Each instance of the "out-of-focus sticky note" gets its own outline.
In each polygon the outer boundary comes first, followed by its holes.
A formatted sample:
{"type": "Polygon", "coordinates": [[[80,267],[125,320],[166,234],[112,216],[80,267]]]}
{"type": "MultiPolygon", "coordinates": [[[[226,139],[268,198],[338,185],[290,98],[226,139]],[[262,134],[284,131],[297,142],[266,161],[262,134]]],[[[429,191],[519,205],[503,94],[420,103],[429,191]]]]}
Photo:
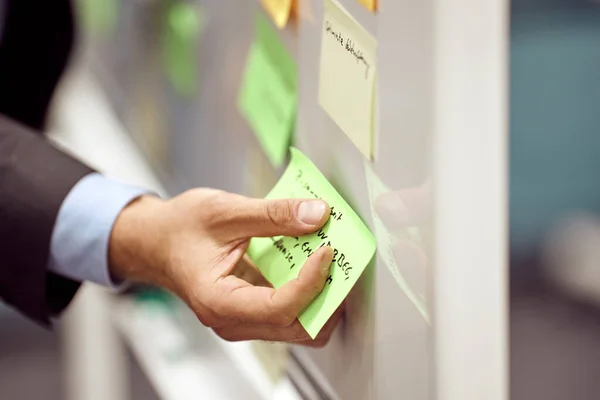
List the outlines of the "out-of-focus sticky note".
{"type": "Polygon", "coordinates": [[[374,96],[375,92],[376,60],[377,41],[335,0],[325,0],[325,11],[322,36],[319,85],[319,103],[364,155],[370,160],[373,155],[374,96]]]}
{"type": "Polygon", "coordinates": [[[377,8],[378,0],[358,0],[361,4],[365,6],[368,10],[373,11],[375,11],[377,8]]]}
{"type": "Polygon", "coordinates": [[[297,87],[296,64],[278,36],[278,32],[272,29],[268,20],[259,14],[256,20],[256,35],[248,57],[241,90],[238,99],[238,104],[242,113],[252,128],[268,158],[275,167],[281,166],[285,159],[290,142],[296,115],[297,103],[297,87]]]}
{"type": "Polygon", "coordinates": [[[198,87],[199,66],[197,57],[200,38],[204,23],[204,15],[201,7],[185,2],[178,1],[172,4],[167,11],[163,27],[163,64],[168,79],[178,94],[185,96],[192,96],[197,93],[198,87]]]}
{"type": "Polygon", "coordinates": [[[291,160],[283,175],[267,197],[271,199],[282,198],[319,198],[327,201],[331,208],[330,218],[325,226],[316,233],[301,237],[253,238],[248,251],[250,257],[268,280],[277,288],[296,277],[308,257],[321,246],[328,245],[334,249],[334,259],[330,268],[330,275],[321,294],[300,314],[299,320],[311,337],[315,338],[324,325],[346,297],[372,258],[376,248],[375,239],[367,227],[310,160],[296,148],[290,148],[291,160]]]}
{"type": "Polygon", "coordinates": [[[118,16],[121,5],[119,0],[80,0],[78,4],[78,10],[84,26],[93,34],[104,34],[114,32],[117,25],[118,16]]]}
{"type": "Polygon", "coordinates": [[[265,9],[269,14],[278,28],[281,29],[285,27],[298,3],[298,0],[259,0],[265,9]]]}

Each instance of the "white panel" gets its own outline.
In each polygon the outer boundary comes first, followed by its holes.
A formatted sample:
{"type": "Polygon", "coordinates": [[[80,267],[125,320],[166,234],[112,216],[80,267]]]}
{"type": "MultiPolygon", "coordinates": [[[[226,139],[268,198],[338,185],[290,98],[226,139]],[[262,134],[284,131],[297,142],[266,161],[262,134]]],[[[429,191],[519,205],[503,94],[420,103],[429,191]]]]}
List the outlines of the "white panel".
{"type": "MultiPolygon", "coordinates": [[[[377,159],[373,168],[384,184],[393,190],[383,194],[396,203],[385,205],[381,215],[383,222],[392,227],[389,231],[398,238],[388,249],[380,249],[384,256],[378,258],[376,353],[377,398],[432,399],[431,327],[426,317],[430,317],[430,293],[428,281],[432,268],[431,241],[435,233],[433,229],[431,179],[431,136],[433,105],[432,89],[433,85],[433,1],[381,0],[379,20],[379,105],[380,115],[377,159]],[[407,229],[417,230],[420,235],[416,238],[406,234],[407,229]],[[393,267],[401,280],[391,279],[393,267]],[[419,293],[422,293],[422,304],[418,304],[419,293]],[[405,216],[400,215],[403,206],[405,216]],[[404,280],[405,286],[399,285],[404,280]]],[[[386,244],[381,232],[377,231],[380,246],[386,244]]]]}
{"type": "MultiPolygon", "coordinates": [[[[365,164],[365,158],[318,104],[319,65],[323,16],[323,0],[300,0],[301,19],[279,32],[298,64],[299,105],[295,142],[315,163],[376,234],[380,250],[346,302],[347,315],[329,346],[321,350],[296,349],[294,353],[323,396],[352,400],[375,399],[493,400],[506,398],[507,303],[506,224],[507,115],[506,111],[508,22],[506,0],[470,0],[438,1],[380,0],[380,11],[371,14],[356,0],[340,0],[355,19],[379,41],[375,161],[365,164]]],[[[202,1],[209,20],[201,50],[202,95],[187,101],[171,98],[174,172],[185,186],[211,186],[263,196],[278,175],[268,163],[249,126],[237,110],[236,101],[253,32],[254,12],[262,12],[257,1],[202,1]]]]}
{"type": "Polygon", "coordinates": [[[433,274],[434,304],[434,346],[436,399],[447,400],[506,399],[508,395],[507,358],[507,277],[507,155],[508,127],[507,123],[508,5],[504,0],[458,0],[453,2],[437,1],[435,9],[434,166],[435,189],[434,210],[436,220],[435,261],[433,274]]]}

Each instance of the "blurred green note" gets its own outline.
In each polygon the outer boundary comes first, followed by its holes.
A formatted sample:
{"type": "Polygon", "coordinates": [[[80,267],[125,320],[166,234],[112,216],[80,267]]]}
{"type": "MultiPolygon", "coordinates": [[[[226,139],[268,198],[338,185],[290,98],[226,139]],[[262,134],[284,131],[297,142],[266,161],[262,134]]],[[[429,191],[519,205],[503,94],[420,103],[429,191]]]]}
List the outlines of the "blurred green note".
{"type": "Polygon", "coordinates": [[[291,148],[291,161],[279,181],[266,197],[271,199],[284,198],[319,198],[327,201],[331,208],[330,218],[326,225],[316,233],[300,237],[253,238],[248,251],[249,256],[274,287],[278,288],[297,276],[307,258],[321,246],[328,245],[334,249],[334,259],[331,265],[330,274],[323,291],[299,316],[299,320],[311,337],[315,338],[324,325],[346,297],[374,255],[376,248],[376,240],[368,228],[311,161],[297,149],[291,148]]]}
{"type": "Polygon", "coordinates": [[[77,3],[78,14],[82,21],[85,29],[93,34],[99,34],[101,35],[114,32],[117,26],[117,23],[119,12],[121,5],[119,0],[79,0],[77,3]]]}
{"type": "Polygon", "coordinates": [[[198,78],[199,74],[198,51],[200,39],[204,23],[204,17],[201,7],[190,3],[178,1],[168,7],[163,27],[163,64],[168,79],[177,93],[183,96],[194,96],[198,90],[198,78]]]}
{"type": "Polygon", "coordinates": [[[255,37],[248,56],[243,81],[238,100],[239,109],[249,123],[262,147],[272,164],[277,168],[283,164],[289,147],[295,121],[297,104],[297,75],[295,62],[278,36],[278,32],[272,27],[270,21],[259,13],[256,18],[255,37]]]}

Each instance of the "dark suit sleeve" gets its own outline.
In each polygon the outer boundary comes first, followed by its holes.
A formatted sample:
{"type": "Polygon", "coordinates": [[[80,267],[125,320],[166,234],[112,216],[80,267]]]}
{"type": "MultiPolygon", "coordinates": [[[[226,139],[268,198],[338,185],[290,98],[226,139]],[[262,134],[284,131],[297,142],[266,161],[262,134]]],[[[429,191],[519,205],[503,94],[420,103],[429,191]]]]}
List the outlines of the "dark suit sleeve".
{"type": "Polygon", "coordinates": [[[0,298],[17,308],[22,313],[44,324],[49,324],[49,317],[61,311],[69,302],[77,290],[79,283],[57,276],[47,271],[51,235],[56,218],[63,200],[74,185],[84,176],[93,171],[84,165],[53,147],[46,139],[0,114],[0,298]]]}

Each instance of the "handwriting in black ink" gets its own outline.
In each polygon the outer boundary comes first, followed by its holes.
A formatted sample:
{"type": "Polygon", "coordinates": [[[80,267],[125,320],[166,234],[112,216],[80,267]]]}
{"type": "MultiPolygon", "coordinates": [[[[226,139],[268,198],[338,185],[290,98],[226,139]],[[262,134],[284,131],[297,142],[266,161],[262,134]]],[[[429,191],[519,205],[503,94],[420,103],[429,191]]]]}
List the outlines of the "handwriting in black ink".
{"type": "Polygon", "coordinates": [[[274,246],[283,254],[284,258],[290,265],[290,269],[294,268],[296,264],[295,264],[293,256],[284,244],[284,239],[282,238],[274,242],[274,246]]]}
{"type": "Polygon", "coordinates": [[[344,46],[344,40],[341,34],[341,32],[337,31],[334,30],[332,24],[328,21],[326,21],[326,32],[331,34],[334,37],[336,41],[340,43],[341,46],[344,46]]]}
{"type": "Polygon", "coordinates": [[[330,217],[338,221],[342,219],[343,212],[335,211],[335,206],[332,206],[330,210],[330,217]]]}
{"type": "Polygon", "coordinates": [[[308,182],[303,179],[303,171],[300,169],[298,169],[296,177],[296,181],[299,183],[302,188],[306,190],[313,196],[318,199],[320,199],[320,195],[319,197],[312,189],[308,183],[308,182]]]}
{"type": "Polygon", "coordinates": [[[359,49],[357,44],[350,38],[344,39],[340,31],[336,31],[333,25],[330,21],[325,21],[325,29],[326,33],[332,35],[336,41],[340,43],[343,48],[354,57],[357,64],[362,63],[365,67],[365,79],[368,79],[371,64],[365,59],[363,52],[359,49]]]}
{"type": "MultiPolygon", "coordinates": [[[[334,255],[332,261],[332,263],[338,266],[342,271],[346,277],[345,280],[348,280],[350,276],[350,272],[352,268],[349,261],[347,261],[347,257],[344,253],[337,251],[339,250],[333,247],[334,255]]],[[[327,246],[331,247],[331,241],[326,241],[328,242],[323,241],[319,247],[327,246]]]]}

